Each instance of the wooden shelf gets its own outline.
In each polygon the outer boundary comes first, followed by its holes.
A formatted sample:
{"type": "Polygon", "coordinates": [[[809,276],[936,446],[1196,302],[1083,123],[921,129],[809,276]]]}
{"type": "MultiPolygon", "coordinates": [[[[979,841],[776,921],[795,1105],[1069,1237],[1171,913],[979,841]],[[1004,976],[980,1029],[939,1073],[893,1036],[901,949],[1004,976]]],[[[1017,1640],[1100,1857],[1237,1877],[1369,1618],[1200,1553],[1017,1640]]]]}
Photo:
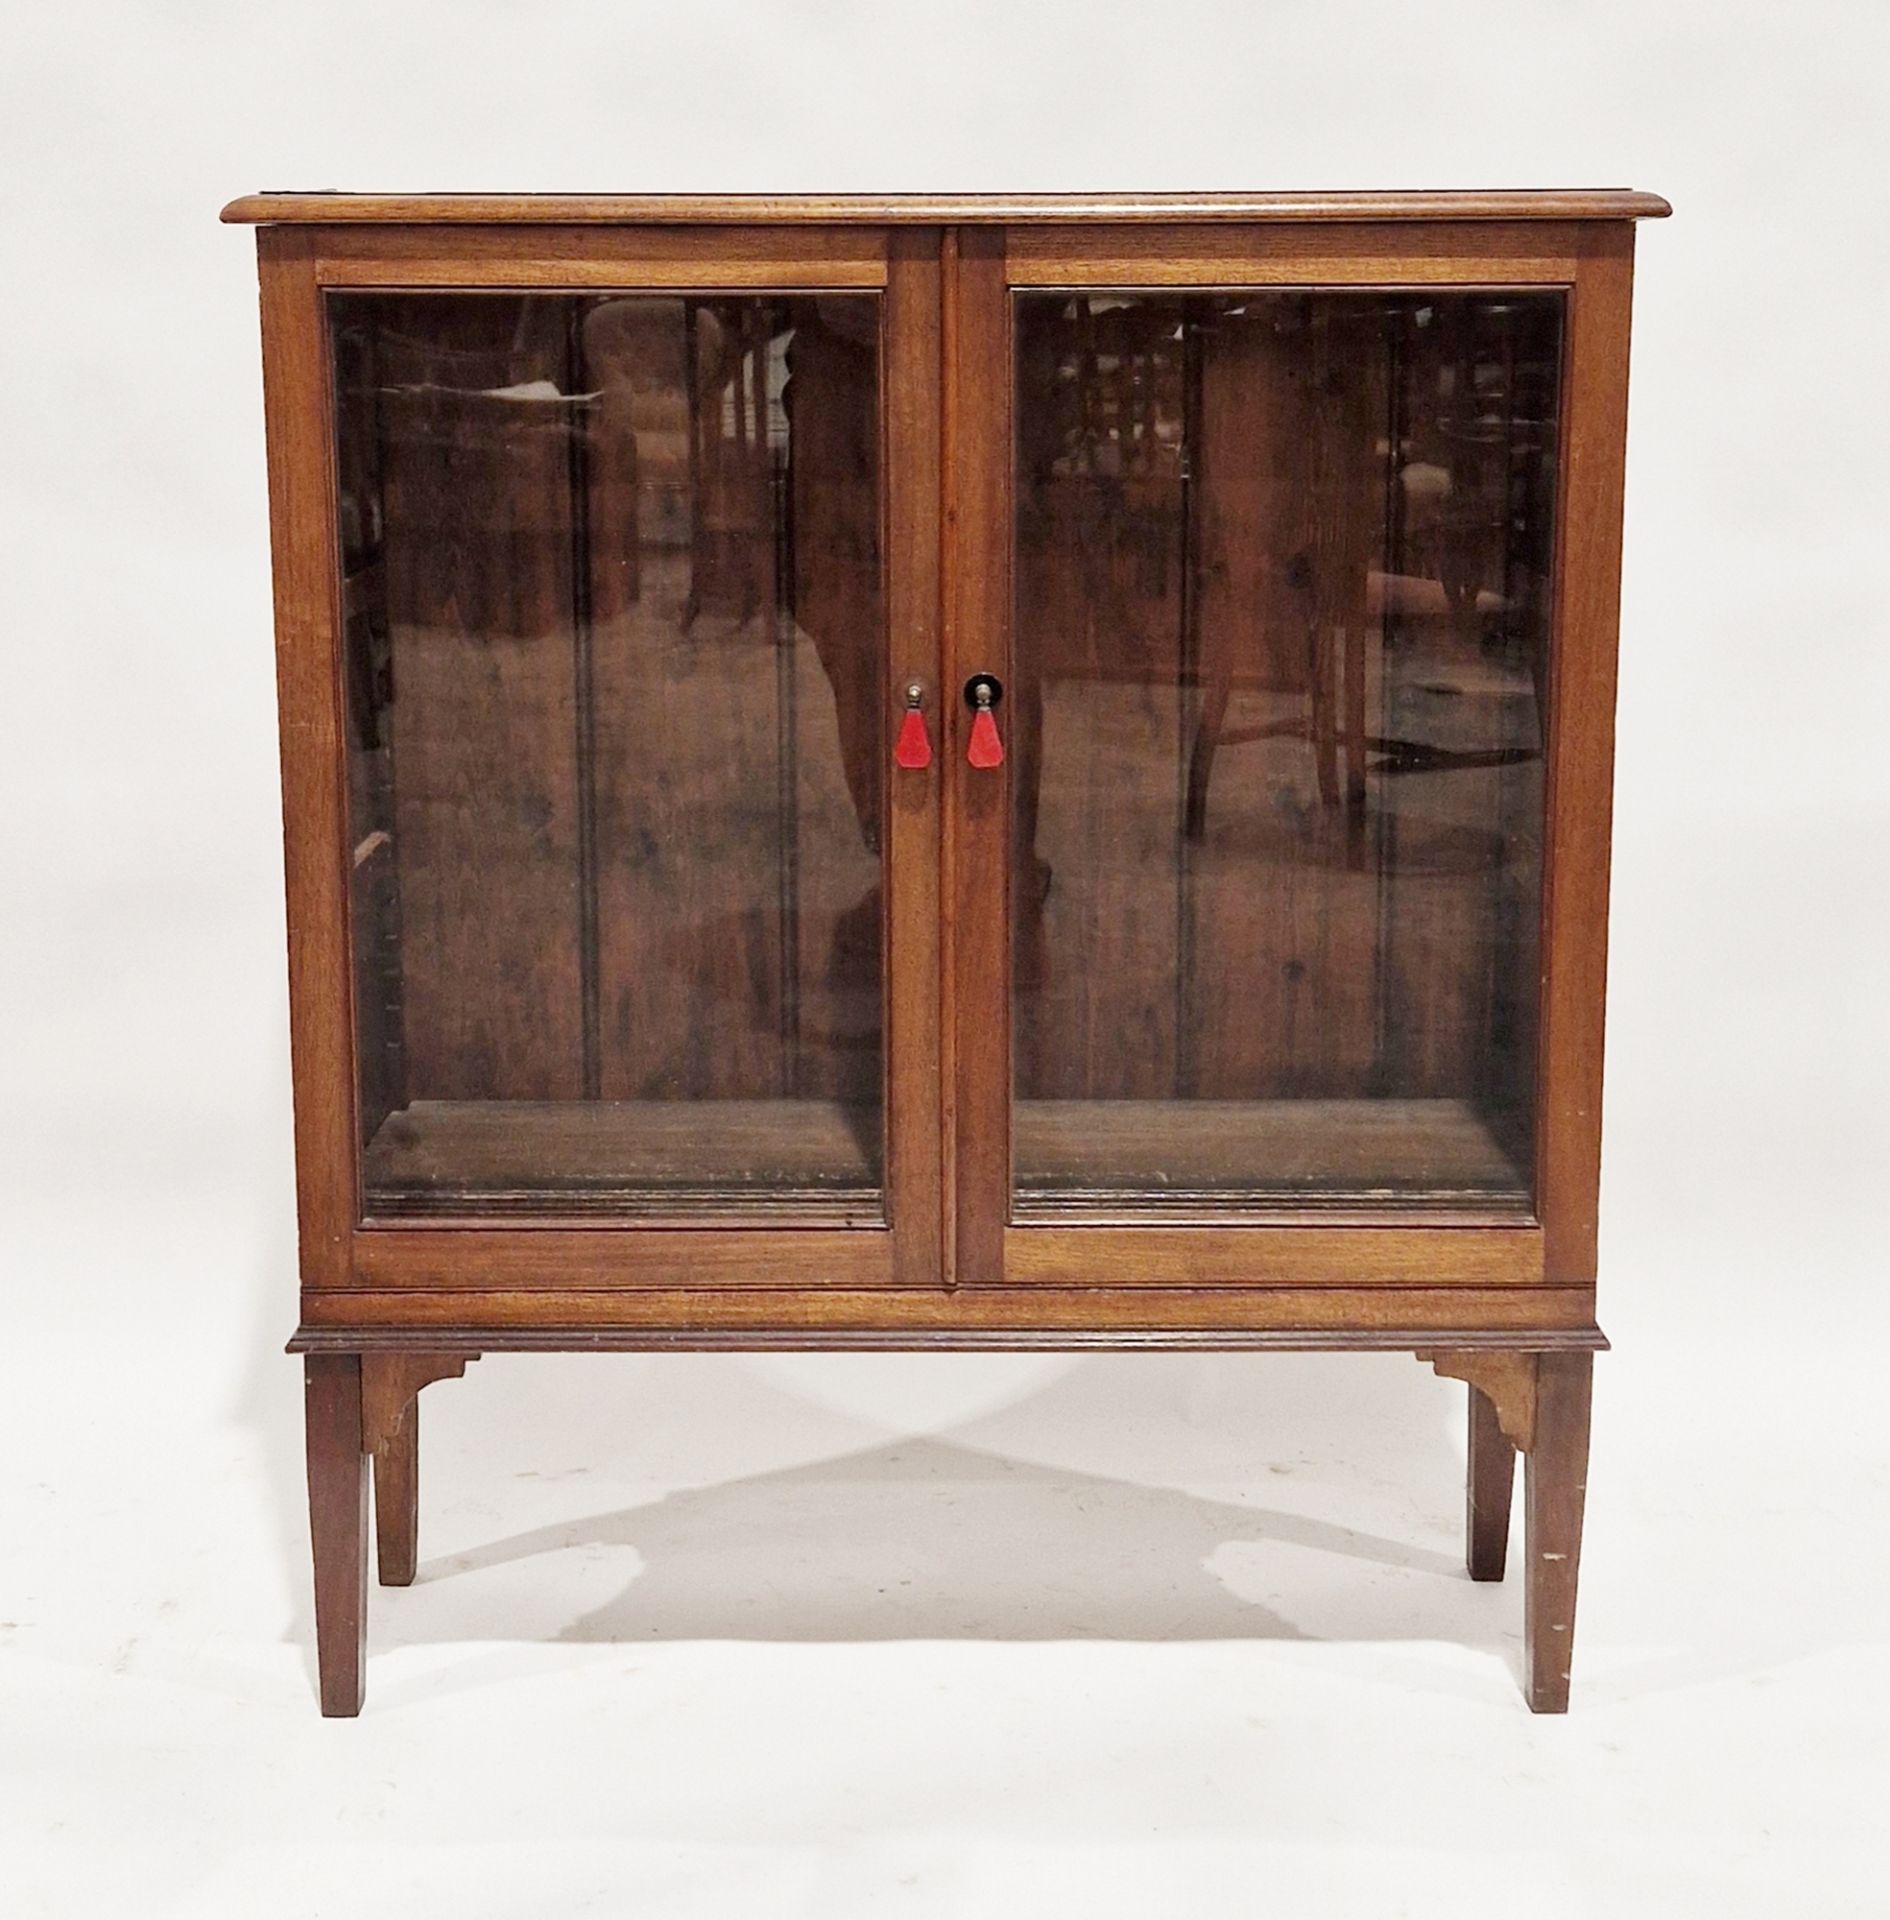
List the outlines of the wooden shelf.
{"type": "Polygon", "coordinates": [[[697,1100],[622,1102],[422,1101],[388,1116],[366,1146],[363,1172],[368,1214],[376,1219],[450,1215],[779,1213],[847,1223],[882,1219],[880,1113],[826,1100],[697,1100]]]}
{"type": "Polygon", "coordinates": [[[1530,1210],[1527,1176],[1506,1150],[1500,1128],[1468,1102],[1448,1099],[1345,1100],[1020,1102],[1014,1121],[1015,1218],[1026,1223],[1125,1205],[1158,1212],[1204,1202],[1221,1214],[1231,1207],[1470,1209],[1526,1218],[1530,1210]]]}
{"type": "MultiPolygon", "coordinates": [[[[882,1218],[878,1112],[829,1101],[677,1101],[634,1102],[420,1102],[387,1118],[368,1145],[363,1168],[369,1215],[376,1218],[524,1214],[737,1214],[763,1210],[850,1221],[882,1218]]],[[[1441,1100],[1049,1101],[1019,1103],[1015,1116],[1016,1218],[1025,1222],[1130,1208],[1158,1212],[1190,1207],[1448,1209],[1527,1218],[1528,1186],[1497,1125],[1466,1101],[1441,1100]]]]}

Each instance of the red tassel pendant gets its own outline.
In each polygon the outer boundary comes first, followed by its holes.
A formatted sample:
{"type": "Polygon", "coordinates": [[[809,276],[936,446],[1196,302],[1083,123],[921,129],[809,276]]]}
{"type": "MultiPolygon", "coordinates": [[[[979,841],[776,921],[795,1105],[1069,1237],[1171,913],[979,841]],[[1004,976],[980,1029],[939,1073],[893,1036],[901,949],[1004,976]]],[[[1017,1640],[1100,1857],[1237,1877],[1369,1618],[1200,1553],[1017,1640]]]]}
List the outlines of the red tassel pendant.
{"type": "Polygon", "coordinates": [[[922,770],[931,764],[932,752],[923,712],[918,706],[907,707],[897,738],[895,749],[895,763],[903,769],[922,770]]]}
{"type": "Polygon", "coordinates": [[[992,712],[988,706],[980,706],[974,717],[967,748],[967,760],[974,768],[991,769],[1003,764],[1004,753],[992,712]]]}

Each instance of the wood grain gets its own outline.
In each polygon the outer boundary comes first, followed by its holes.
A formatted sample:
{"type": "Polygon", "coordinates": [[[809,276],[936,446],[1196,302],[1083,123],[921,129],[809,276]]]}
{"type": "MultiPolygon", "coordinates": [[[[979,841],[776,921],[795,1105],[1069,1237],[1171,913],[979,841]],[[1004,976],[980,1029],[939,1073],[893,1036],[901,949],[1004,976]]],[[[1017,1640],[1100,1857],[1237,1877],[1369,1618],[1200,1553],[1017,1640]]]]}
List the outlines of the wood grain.
{"type": "MultiPolygon", "coordinates": [[[[1178,1093],[1228,1097],[1389,1091],[1377,1064],[1384,922],[1396,921],[1398,876],[1368,855],[1364,794],[1337,791],[1340,668],[1354,664],[1358,698],[1377,711],[1388,677],[1381,620],[1366,621],[1370,569],[1388,567],[1384,461],[1389,353],[1382,319],[1356,302],[1321,300],[1316,307],[1265,296],[1233,318],[1222,303],[1188,302],[1201,364],[1194,442],[1195,614],[1191,667],[1201,690],[1189,703],[1187,844],[1176,851],[1177,917],[1186,938],[1187,976],[1176,983],[1183,1066],[1178,1093]]],[[[1363,751],[1351,748],[1347,772],[1362,783],[1363,751]]],[[[1395,796],[1381,785],[1377,801],[1388,812],[1395,796]]]]}
{"type": "Polygon", "coordinates": [[[488,1210],[545,1210],[548,1195],[564,1210],[662,1209],[689,1200],[705,1207],[830,1199],[865,1219],[877,1217],[878,1108],[853,1109],[835,1100],[717,1099],[417,1102],[385,1123],[366,1149],[367,1177],[379,1219],[397,1217],[403,1195],[428,1214],[450,1210],[455,1202],[488,1210]]]}
{"type": "Polygon", "coordinates": [[[942,684],[943,435],[943,238],[936,228],[916,227],[891,234],[885,311],[883,399],[886,629],[882,672],[874,677],[867,741],[876,779],[888,780],[885,895],[887,1179],[895,1278],[908,1287],[939,1286],[949,1274],[943,1240],[949,1200],[943,1158],[942,1012],[941,777],[937,758],[930,770],[893,770],[890,749],[908,685],[917,684],[934,737],[942,732],[947,691],[942,684]]]}
{"type": "Polygon", "coordinates": [[[381,1585],[410,1586],[416,1574],[418,1537],[419,1393],[428,1384],[462,1375],[467,1362],[478,1355],[404,1352],[367,1354],[362,1357],[362,1419],[365,1450],[371,1455],[378,1577],[381,1585]]]}
{"type": "Polygon", "coordinates": [[[883,232],[857,228],[715,226],[634,228],[503,225],[441,229],[426,224],[394,226],[358,225],[310,229],[315,276],[323,286],[533,288],[552,290],[727,291],[745,292],[883,287],[887,276],[888,240],[883,232]]]}
{"type": "Polygon", "coordinates": [[[374,336],[386,609],[391,651],[391,696],[382,714],[391,766],[393,855],[397,873],[405,1078],[408,1098],[426,1101],[578,1099],[586,1088],[580,988],[578,696],[570,421],[566,407],[516,398],[534,386],[555,393],[565,386],[567,315],[557,299],[408,297],[340,303],[337,327],[360,326],[374,336]]]}
{"type": "Polygon", "coordinates": [[[258,240],[287,903],[289,992],[300,1263],[304,1286],[336,1285],[346,1274],[348,1232],[357,1213],[354,1116],[355,1084],[343,756],[341,630],[331,394],[321,298],[312,270],[306,234],[264,231],[258,240]]]}
{"type": "MultiPolygon", "coordinates": [[[[1013,490],[1007,540],[1015,573],[1003,725],[1010,744],[1013,1074],[1020,1097],[1147,1100],[1175,1090],[1181,1055],[1175,984],[1182,965],[1175,891],[1182,799],[1180,752],[1189,573],[1184,554],[1189,488],[1179,447],[1162,431],[1181,418],[1183,374],[1173,341],[1179,318],[1168,301],[1106,306],[1042,296],[1014,303],[1013,490]]],[[[1013,1167],[1028,1168],[1018,1144],[1013,1167]]]]}
{"type": "MultiPolygon", "coordinates": [[[[956,668],[964,644],[961,622],[975,610],[956,559],[961,541],[959,477],[962,472],[960,368],[964,279],[958,226],[943,228],[940,247],[938,452],[939,456],[939,518],[938,635],[940,690],[935,730],[947,767],[951,765],[958,734],[953,690],[962,684],[956,668]]],[[[937,896],[939,920],[938,1071],[941,1278],[954,1287],[960,1271],[961,1141],[959,1035],[959,872],[963,855],[959,805],[945,803],[945,788],[956,774],[946,773],[940,783],[937,896]]]]}
{"type": "MultiPolygon", "coordinates": [[[[797,680],[787,688],[786,736],[792,740],[790,861],[795,897],[797,1094],[829,1093],[871,1107],[888,1138],[877,1159],[890,1189],[900,1133],[888,1103],[895,1080],[890,996],[905,975],[896,951],[888,955],[899,881],[887,810],[894,803],[888,750],[889,650],[907,606],[892,603],[894,566],[925,562],[909,545],[895,553],[892,534],[908,496],[890,499],[891,484],[905,475],[891,447],[890,405],[909,388],[906,371],[890,365],[903,321],[889,292],[883,300],[831,298],[792,303],[785,404],[789,422],[788,525],[794,629],[807,639],[797,680]]],[[[929,477],[921,457],[909,485],[921,497],[929,477]]],[[[930,921],[898,929],[925,940],[930,921]]],[[[911,402],[923,405],[923,382],[911,402]]]]}
{"type": "Polygon", "coordinates": [[[629,224],[760,223],[970,224],[1082,219],[1115,221],[1578,220],[1659,218],[1672,212],[1664,198],[1627,189],[1430,192],[1173,193],[1166,194],[636,195],[375,194],[331,192],[267,192],[242,196],[221,210],[224,222],[398,223],[479,224],[492,222],[629,224]]]}
{"type": "Polygon", "coordinates": [[[1490,1397],[1473,1385],[1468,1390],[1468,1421],[1466,1480],[1466,1568],[1472,1580],[1497,1583],[1504,1578],[1511,1521],[1516,1449],[1504,1433],[1490,1397]]]}
{"type": "MultiPolygon", "coordinates": [[[[801,1221],[773,1222],[738,1218],[654,1221],[631,1228],[574,1228],[553,1218],[540,1225],[491,1226],[477,1220],[363,1228],[354,1235],[349,1285],[364,1288],[554,1289],[572,1287],[640,1290],[732,1286],[769,1290],[814,1287],[897,1287],[891,1231],[884,1225],[840,1226],[801,1221]]],[[[935,1272],[923,1284],[937,1285],[935,1272]]]]}
{"type": "MultiPolygon", "coordinates": [[[[381,1586],[411,1586],[417,1571],[418,1535],[419,1418],[416,1404],[390,1437],[372,1452],[372,1478],[377,1576],[381,1586]]],[[[364,1359],[364,1366],[372,1367],[373,1359],[364,1359]]]]}
{"type": "Polygon", "coordinates": [[[749,1287],[709,1274],[665,1288],[549,1286],[346,1289],[303,1295],[303,1326],[343,1331],[406,1329],[409,1344],[429,1351],[453,1347],[476,1332],[537,1327],[581,1328],[590,1334],[655,1332],[686,1345],[697,1334],[710,1346],[760,1333],[771,1342],[822,1346],[838,1335],[896,1345],[902,1335],[920,1347],[964,1339],[975,1345],[1010,1333],[1136,1342],[1174,1332],[1212,1331],[1245,1339],[1317,1332],[1342,1347],[1357,1333],[1371,1345],[1393,1331],[1404,1350],[1489,1345],[1516,1349],[1577,1334],[1588,1348],[1606,1347],[1595,1325],[1593,1290],[1510,1285],[1312,1285],[1247,1288],[1125,1285],[1100,1267],[1080,1282],[1051,1286],[900,1290],[819,1283],[793,1288],[749,1287]]]}
{"type": "Polygon", "coordinates": [[[1538,1399],[1535,1444],[1526,1461],[1525,1551],[1528,1563],[1525,1630],[1528,1664],[1528,1697],[1532,1711],[1554,1713],[1567,1711],[1585,1504],[1593,1365],[1591,1353],[1544,1353],[1537,1358],[1538,1399]]]}
{"type": "Polygon", "coordinates": [[[1573,291],[1565,352],[1565,410],[1547,762],[1549,767],[1543,913],[1537,1207],[1547,1236],[1545,1273],[1558,1285],[1592,1281],[1596,1273],[1614,741],[1633,235],[1623,227],[1609,253],[1585,263],[1573,291]]]}
{"type": "Polygon", "coordinates": [[[1477,1389],[1488,1404],[1500,1429],[1512,1447],[1527,1452],[1535,1443],[1538,1378],[1528,1356],[1514,1352],[1488,1353],[1441,1351],[1418,1354],[1441,1376],[1462,1380],[1477,1389]]]}
{"type": "Polygon", "coordinates": [[[1453,286],[1490,288],[1568,285],[1575,279],[1582,256],[1598,237],[1624,230],[1611,226],[1433,227],[1427,226],[1162,228],[1046,227],[1014,229],[1010,247],[1012,284],[1022,288],[1145,288],[1382,287],[1453,286]]]}
{"type": "MultiPolygon", "coordinates": [[[[948,920],[954,1013],[955,1285],[988,1285],[1004,1278],[1002,1231],[1010,1195],[1010,1001],[1011,784],[1017,776],[1014,759],[995,769],[973,769],[965,759],[971,720],[961,689],[973,673],[1013,679],[1011,639],[1012,350],[1003,230],[974,228],[959,237],[945,390],[947,509],[944,769],[951,822],[948,920]]],[[[1014,710],[999,721],[1015,738],[1014,710]]]]}
{"type": "Polygon", "coordinates": [[[1543,1279],[1542,1235],[1528,1227],[1309,1225],[1176,1226],[1141,1223],[1123,1226],[1012,1226],[1003,1231],[1004,1279],[1018,1286],[1096,1284],[1104,1277],[1123,1286],[1224,1286],[1241,1290],[1301,1284],[1346,1284],[1534,1287],[1543,1279]]]}
{"type": "MultiPolygon", "coordinates": [[[[601,1092],[611,1101],[764,1101],[793,1094],[804,1063],[797,1032],[801,974],[796,938],[805,889],[794,865],[802,792],[793,696],[812,657],[791,620],[792,583],[783,578],[768,389],[778,370],[785,315],[752,298],[673,300],[641,295],[596,309],[586,330],[597,381],[628,396],[610,415],[614,438],[638,442],[638,516],[599,519],[593,543],[592,577],[607,582],[630,545],[639,551],[637,596],[616,595],[594,630],[601,1092]]],[[[871,860],[857,860],[841,877],[871,883],[871,860]]],[[[862,1038],[877,1055],[877,1007],[862,1038]]],[[[834,846],[849,825],[842,789],[834,846]]],[[[877,1058],[866,1061],[868,1087],[877,1080],[877,1058]]],[[[829,736],[826,771],[839,772],[829,736]]]]}
{"type": "Polygon", "coordinates": [[[1051,1220],[1071,1203],[1086,1208],[1136,1202],[1154,1208],[1202,1204],[1291,1206],[1328,1199],[1357,1208],[1376,1196],[1382,1203],[1442,1207],[1493,1205],[1515,1193],[1518,1176],[1500,1136],[1467,1100],[1357,1097],[1350,1099],[1019,1100],[1014,1113],[1021,1186],[1015,1218],[1051,1220]],[[1111,1182],[1106,1192],[1095,1185],[1100,1172],[1111,1182]]]}
{"type": "Polygon", "coordinates": [[[364,1683],[369,1493],[362,1410],[362,1361],[357,1353],[310,1353],[304,1359],[307,1465],[320,1697],[323,1716],[348,1718],[360,1712],[364,1683]]]}

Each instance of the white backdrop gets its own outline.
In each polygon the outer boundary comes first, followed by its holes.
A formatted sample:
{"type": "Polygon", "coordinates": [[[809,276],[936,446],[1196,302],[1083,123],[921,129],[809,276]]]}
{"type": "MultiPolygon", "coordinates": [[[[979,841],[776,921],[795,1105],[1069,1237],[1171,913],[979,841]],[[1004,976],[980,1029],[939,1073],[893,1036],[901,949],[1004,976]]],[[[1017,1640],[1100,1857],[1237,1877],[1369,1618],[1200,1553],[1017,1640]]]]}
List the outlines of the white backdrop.
{"type": "Polygon", "coordinates": [[[1890,639],[1884,623],[1890,390],[1880,343],[1890,292],[1890,15],[1877,1],[1560,3],[994,4],[99,4],[15,12],[0,67],[6,433],[0,465],[0,1728],[0,1905],[10,1912],[254,1913],[338,1912],[568,1912],[633,1893],[657,1914],[1020,1912],[1029,1899],[1105,1914],[1269,1884],[1292,1911],[1424,1912],[1526,1885],[1536,1913],[1867,1911],[1863,1816],[1884,1791],[1886,1438],[1874,1419],[1888,1309],[1885,946],[1890,933],[1890,639]],[[215,224],[222,200],[253,187],[776,190],[1422,187],[1645,186],[1677,206],[1640,235],[1624,593],[1602,1296],[1596,1468],[1574,1717],[1528,1722],[1510,1673],[1521,1600],[1455,1579],[1458,1397],[1403,1360],[496,1360],[429,1396],[421,1586],[378,1602],[367,1719],[323,1727],[308,1689],[293,1313],[292,1207],[266,518],[251,236],[215,224]]]}

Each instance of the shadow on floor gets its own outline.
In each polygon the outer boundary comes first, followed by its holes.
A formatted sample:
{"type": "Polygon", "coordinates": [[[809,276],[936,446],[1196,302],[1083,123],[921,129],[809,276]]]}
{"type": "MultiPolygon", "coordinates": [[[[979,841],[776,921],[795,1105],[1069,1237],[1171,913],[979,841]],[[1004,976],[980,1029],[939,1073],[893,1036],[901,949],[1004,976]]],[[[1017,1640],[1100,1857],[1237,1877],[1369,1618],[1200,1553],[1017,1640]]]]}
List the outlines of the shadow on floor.
{"type": "MultiPolygon", "coordinates": [[[[1465,1577],[1456,1536],[1464,1459],[1449,1438],[1454,1387],[1402,1357],[1129,1356],[1071,1359],[1012,1399],[934,1432],[878,1438],[850,1420],[809,1458],[500,1536],[449,1557],[427,1554],[424,1487],[420,1584],[432,1590],[423,1610],[384,1594],[373,1611],[375,1644],[427,1644],[439,1635],[621,1644],[697,1639],[844,1643],[920,1639],[1189,1641],[1231,1639],[1437,1639],[1491,1646],[1510,1609],[1465,1577]],[[457,1579],[545,1560],[547,1580],[518,1621],[519,1584],[457,1579]]],[[[652,1422],[676,1462],[711,1460],[729,1422],[763,1445],[806,1454],[808,1403],[730,1362],[703,1361],[693,1378],[654,1362],[639,1381],[637,1425],[652,1422]]],[[[536,1464],[605,1460],[626,1447],[623,1384],[562,1371],[560,1398],[532,1419],[530,1387],[511,1409],[536,1464]]],[[[487,1466],[450,1456],[439,1494],[476,1501],[494,1450],[520,1455],[488,1426],[478,1428],[487,1466]]]]}
{"type": "Polygon", "coordinates": [[[1461,1574],[1456,1557],[1323,1520],[1021,1460],[945,1440],[915,1437],[847,1456],[670,1494],[651,1503],[550,1525],[422,1566],[424,1582],[573,1550],[633,1553],[640,1568],[620,1593],[578,1617],[554,1637],[565,1642],[719,1639],[839,1642],[942,1638],[1179,1640],[1306,1636],[1262,1601],[1241,1595],[1241,1548],[1290,1546],[1438,1576],[1461,1574]]]}

